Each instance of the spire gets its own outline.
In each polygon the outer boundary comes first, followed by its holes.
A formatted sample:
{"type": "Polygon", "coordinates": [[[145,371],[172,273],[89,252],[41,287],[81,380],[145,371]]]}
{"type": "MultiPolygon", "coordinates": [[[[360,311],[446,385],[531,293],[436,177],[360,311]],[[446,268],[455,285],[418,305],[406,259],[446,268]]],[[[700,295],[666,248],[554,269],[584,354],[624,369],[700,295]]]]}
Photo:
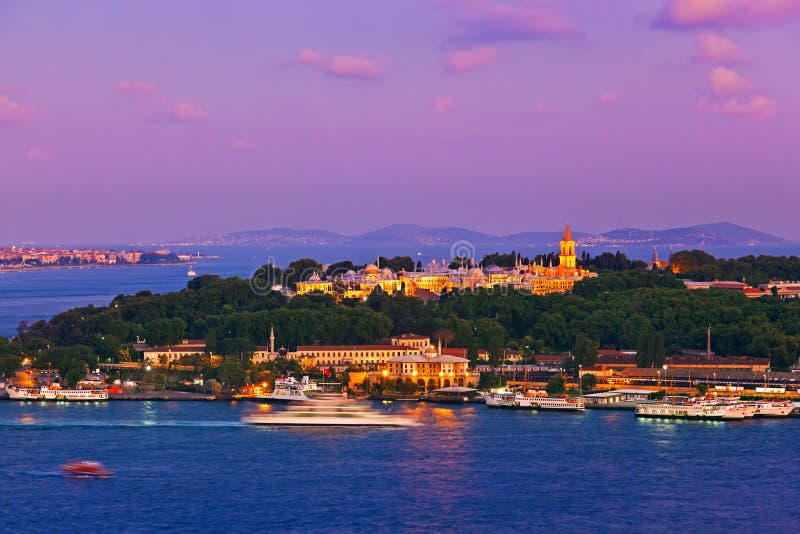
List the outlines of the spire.
{"type": "Polygon", "coordinates": [[[657,254],[657,249],[654,245],[654,250],[652,262],[655,266],[658,266],[659,261],[658,252],[657,254]]]}
{"type": "Polygon", "coordinates": [[[567,223],[564,232],[563,239],[561,240],[566,241],[573,241],[573,240],[570,228],[568,221],[567,223]]]}
{"type": "Polygon", "coordinates": [[[270,353],[274,353],[275,351],[275,347],[274,349],[275,342],[274,327],[275,326],[271,325],[270,334],[270,353]]]}

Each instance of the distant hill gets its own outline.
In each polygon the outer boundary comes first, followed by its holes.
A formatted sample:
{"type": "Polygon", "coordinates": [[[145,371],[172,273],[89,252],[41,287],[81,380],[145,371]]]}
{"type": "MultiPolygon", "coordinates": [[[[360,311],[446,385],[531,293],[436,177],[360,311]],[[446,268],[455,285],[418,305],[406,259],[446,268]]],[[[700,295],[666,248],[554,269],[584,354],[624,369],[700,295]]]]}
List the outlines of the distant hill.
{"type": "Polygon", "coordinates": [[[727,222],[723,222],[654,231],[631,228],[619,229],[604,233],[577,239],[579,244],[586,245],[644,245],[703,246],[750,245],[778,244],[785,243],[785,239],[727,222]]]}
{"type": "MultiPolygon", "coordinates": [[[[286,228],[244,231],[215,236],[187,239],[176,244],[197,245],[259,245],[263,246],[318,245],[343,246],[348,245],[371,246],[434,246],[449,245],[461,240],[468,241],[475,245],[506,247],[541,246],[558,244],[563,232],[528,232],[499,236],[457,227],[435,228],[406,224],[398,224],[357,235],[349,236],[323,230],[298,230],[286,228]]],[[[669,245],[686,247],[693,246],[756,245],[786,243],[782,238],[730,223],[723,222],[660,230],[645,230],[633,228],[618,229],[598,234],[573,231],[573,236],[579,245],[590,246],[646,246],[669,245]]]]}

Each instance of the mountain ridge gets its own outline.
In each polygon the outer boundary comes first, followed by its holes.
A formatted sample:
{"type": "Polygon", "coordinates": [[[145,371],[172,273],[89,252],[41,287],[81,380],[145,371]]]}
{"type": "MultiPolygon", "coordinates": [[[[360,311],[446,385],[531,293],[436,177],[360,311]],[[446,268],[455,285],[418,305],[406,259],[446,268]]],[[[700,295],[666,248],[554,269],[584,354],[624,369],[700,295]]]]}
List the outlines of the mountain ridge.
{"type": "MultiPolygon", "coordinates": [[[[510,246],[536,246],[558,244],[564,231],[533,231],[502,235],[495,235],[458,227],[431,227],[409,224],[396,224],[350,236],[325,230],[300,230],[283,227],[260,230],[245,230],[218,235],[195,238],[164,244],[195,245],[236,245],[285,246],[289,245],[366,246],[370,245],[393,246],[435,246],[450,245],[459,241],[466,241],[475,245],[510,246]]],[[[578,246],[710,246],[776,244],[788,243],[784,238],[728,222],[717,222],[690,226],[653,230],[633,228],[621,228],[599,233],[571,231],[578,246]]]]}

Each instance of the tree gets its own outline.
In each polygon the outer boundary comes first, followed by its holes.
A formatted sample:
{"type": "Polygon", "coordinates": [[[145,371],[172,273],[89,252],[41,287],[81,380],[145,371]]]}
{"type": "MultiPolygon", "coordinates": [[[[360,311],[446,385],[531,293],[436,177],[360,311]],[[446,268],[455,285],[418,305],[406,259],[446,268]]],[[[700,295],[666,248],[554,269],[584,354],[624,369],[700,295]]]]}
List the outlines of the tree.
{"type": "Polygon", "coordinates": [[[581,378],[581,387],[583,391],[589,391],[595,388],[597,383],[597,379],[595,375],[591,373],[585,373],[581,378]]]}
{"type": "Polygon", "coordinates": [[[597,360],[599,341],[592,340],[582,333],[579,333],[576,337],[573,349],[573,354],[575,358],[575,364],[587,367],[593,365],[597,360]]]}
{"type": "Polygon", "coordinates": [[[545,388],[548,395],[559,395],[564,393],[565,389],[565,383],[563,375],[559,373],[552,376],[549,380],[545,388]]]}
{"type": "Polygon", "coordinates": [[[205,387],[212,395],[216,397],[220,395],[222,390],[220,383],[214,379],[210,379],[205,382],[205,387]]]}
{"type": "Polygon", "coordinates": [[[232,361],[225,361],[218,369],[217,374],[217,378],[230,388],[235,388],[240,387],[245,384],[246,374],[243,368],[238,362],[232,361]]]}

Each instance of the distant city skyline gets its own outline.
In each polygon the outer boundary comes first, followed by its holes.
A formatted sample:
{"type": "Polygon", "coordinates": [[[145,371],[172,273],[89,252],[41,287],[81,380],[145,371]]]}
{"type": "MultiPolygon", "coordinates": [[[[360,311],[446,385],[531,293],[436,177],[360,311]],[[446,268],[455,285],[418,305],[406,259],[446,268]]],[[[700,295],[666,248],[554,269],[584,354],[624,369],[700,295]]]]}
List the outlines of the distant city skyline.
{"type": "Polygon", "coordinates": [[[0,73],[0,192],[0,243],[142,243],[265,228],[323,229],[350,235],[401,222],[433,227],[456,226],[499,235],[528,231],[558,231],[567,220],[578,231],[601,232],[623,227],[658,229],[726,221],[800,241],[795,204],[800,195],[800,74],[791,66],[800,49],[800,0],[773,0],[769,2],[686,0],[583,2],[572,0],[413,0],[401,3],[346,1],[224,4],[178,1],[165,4],[134,2],[5,2],[0,5],[0,45],[4,51],[0,73]]]}

